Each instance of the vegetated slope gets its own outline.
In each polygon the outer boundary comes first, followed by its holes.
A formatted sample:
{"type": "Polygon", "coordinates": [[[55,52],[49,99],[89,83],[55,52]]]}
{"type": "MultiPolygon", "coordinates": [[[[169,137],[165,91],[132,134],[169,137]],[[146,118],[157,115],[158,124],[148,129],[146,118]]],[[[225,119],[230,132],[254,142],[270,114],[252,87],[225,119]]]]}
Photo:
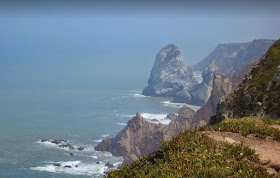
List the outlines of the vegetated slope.
{"type": "Polygon", "coordinates": [[[245,144],[238,142],[232,143],[226,140],[220,141],[214,138],[210,138],[214,134],[207,136],[209,131],[216,131],[228,133],[229,131],[238,134],[234,139],[238,140],[237,136],[247,138],[255,137],[254,139],[261,142],[263,147],[261,148],[270,151],[277,151],[271,154],[280,155],[280,151],[270,145],[272,144],[267,144],[268,148],[264,147],[267,140],[268,142],[280,146],[279,137],[280,131],[269,127],[268,122],[261,119],[243,118],[245,119],[232,119],[229,121],[224,121],[216,125],[198,128],[193,130],[188,130],[178,135],[168,142],[163,142],[160,148],[156,151],[150,154],[143,156],[138,160],[117,170],[111,171],[107,173],[107,177],[272,177],[271,173],[278,174],[279,160],[266,160],[260,159],[253,149],[245,144]]]}
{"type": "Polygon", "coordinates": [[[246,75],[245,79],[242,82],[236,89],[233,93],[223,99],[221,99],[217,107],[217,117],[213,119],[213,123],[218,122],[223,119],[227,117],[237,118],[246,116],[267,115],[273,117],[280,117],[280,39],[272,45],[264,56],[260,60],[252,69],[250,73],[246,75]]]}

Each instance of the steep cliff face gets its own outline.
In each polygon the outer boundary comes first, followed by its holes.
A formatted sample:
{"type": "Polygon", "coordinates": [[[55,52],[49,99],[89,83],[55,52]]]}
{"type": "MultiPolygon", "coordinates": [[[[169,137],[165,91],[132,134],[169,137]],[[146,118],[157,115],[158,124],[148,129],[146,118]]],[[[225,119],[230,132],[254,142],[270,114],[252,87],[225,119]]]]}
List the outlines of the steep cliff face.
{"type": "Polygon", "coordinates": [[[231,94],[234,90],[244,79],[246,74],[250,72],[252,68],[258,61],[259,60],[256,60],[251,63],[242,69],[240,73],[236,73],[231,77],[224,76],[220,74],[214,74],[213,81],[213,85],[212,83],[213,88],[211,92],[210,98],[208,100],[195,114],[193,118],[194,123],[191,125],[196,126],[200,126],[199,122],[204,121],[204,123],[208,123],[211,117],[215,115],[216,113],[217,108],[217,104],[218,104],[221,97],[231,94]]]}
{"type": "Polygon", "coordinates": [[[206,69],[202,74],[203,81],[200,83],[196,85],[191,89],[189,89],[187,88],[180,92],[176,94],[173,98],[173,102],[182,103],[186,103],[196,105],[201,105],[207,102],[211,94],[213,82],[214,74],[216,73],[217,69],[216,65],[216,61],[212,61],[212,62],[206,69]]]}
{"type": "Polygon", "coordinates": [[[211,92],[211,95],[208,101],[198,110],[194,116],[194,120],[196,121],[200,121],[202,120],[206,122],[207,124],[210,119],[210,117],[216,114],[216,107],[221,97],[231,93],[233,90],[234,86],[230,77],[223,76],[219,74],[214,74],[213,84],[213,88],[211,92]]]}
{"type": "Polygon", "coordinates": [[[247,116],[263,115],[267,115],[273,117],[280,117],[280,82],[279,78],[280,64],[280,39],[271,46],[267,52],[252,69],[250,73],[248,73],[242,83],[238,86],[234,92],[226,97],[221,99],[217,107],[217,116],[215,122],[219,122],[226,117],[233,117],[237,118],[247,116]]]}
{"type": "Polygon", "coordinates": [[[184,88],[189,88],[198,82],[194,78],[194,76],[191,67],[186,67],[183,62],[183,57],[177,46],[170,44],[161,49],[158,53],[155,60],[148,82],[148,87],[145,88],[142,93],[143,95],[152,96],[173,96],[184,88]]]}
{"type": "Polygon", "coordinates": [[[107,151],[111,152],[114,156],[124,156],[124,163],[129,163],[138,159],[139,156],[145,154],[149,153],[157,149],[159,144],[160,144],[160,140],[170,140],[174,136],[186,129],[190,128],[190,124],[189,126],[187,117],[194,115],[194,111],[188,108],[182,108],[177,115],[169,115],[168,117],[172,120],[169,125],[157,124],[148,122],[138,113],[132,119],[128,121],[127,125],[124,129],[119,132],[115,138],[109,138],[103,141],[98,145],[94,148],[98,151],[107,151]]]}
{"type": "Polygon", "coordinates": [[[233,76],[234,73],[238,73],[246,66],[254,60],[260,58],[275,41],[276,40],[270,40],[260,39],[258,40],[253,40],[252,42],[244,43],[240,43],[222,44],[218,45],[213,52],[210,53],[207,57],[197,64],[193,66],[193,70],[197,71],[202,71],[210,65],[213,60],[216,60],[217,64],[218,70],[217,72],[226,76],[233,76]]]}

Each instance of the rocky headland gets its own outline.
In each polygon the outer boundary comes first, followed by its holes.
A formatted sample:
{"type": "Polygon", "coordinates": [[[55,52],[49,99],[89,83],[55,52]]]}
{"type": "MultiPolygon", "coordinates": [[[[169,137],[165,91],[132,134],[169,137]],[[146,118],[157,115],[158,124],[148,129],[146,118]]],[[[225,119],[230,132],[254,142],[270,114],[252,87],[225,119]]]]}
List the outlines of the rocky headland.
{"type": "Polygon", "coordinates": [[[166,116],[172,121],[167,125],[161,124],[151,123],[147,121],[138,113],[132,119],[128,121],[127,126],[118,133],[116,137],[104,140],[94,148],[99,151],[107,151],[111,152],[115,156],[120,156],[124,157],[124,162],[129,163],[138,159],[140,155],[146,154],[151,152],[157,149],[159,144],[160,144],[160,140],[168,141],[174,136],[181,132],[185,129],[189,129],[191,127],[188,122],[194,114],[194,111],[187,107],[184,107],[179,110],[178,115],[172,114],[166,116]]]}
{"type": "Polygon", "coordinates": [[[148,96],[167,96],[171,97],[176,95],[175,94],[187,88],[192,88],[197,82],[194,77],[191,67],[187,67],[183,62],[183,57],[177,46],[173,44],[170,44],[161,49],[156,56],[156,57],[148,82],[148,86],[143,90],[142,94],[148,96]]]}
{"type": "Polygon", "coordinates": [[[213,123],[218,122],[226,118],[237,118],[249,116],[260,116],[266,115],[272,117],[280,117],[280,106],[279,104],[280,98],[280,41],[280,40],[274,43],[264,56],[254,65],[250,73],[248,73],[242,83],[238,86],[234,92],[227,96],[222,98],[219,102],[217,106],[217,116],[213,118],[213,123]]]}
{"type": "MultiPolygon", "coordinates": [[[[217,67],[215,61],[212,61],[203,74],[203,82],[199,84],[192,83],[191,87],[187,86],[189,90],[184,90],[184,86],[181,85],[182,92],[186,92],[192,96],[190,100],[198,102],[197,98],[201,97],[200,103],[203,106],[196,112],[187,107],[184,107],[179,110],[177,114],[170,114],[167,116],[171,121],[169,125],[157,124],[148,122],[138,113],[130,120],[125,128],[119,132],[119,134],[114,138],[109,138],[101,142],[95,149],[99,151],[110,151],[113,155],[125,157],[124,158],[125,163],[130,163],[138,159],[141,155],[153,152],[153,151],[157,150],[161,140],[168,141],[181,132],[187,129],[203,126],[210,122],[216,121],[219,116],[228,117],[233,115],[228,104],[220,104],[227,100],[219,100],[225,96],[232,96],[232,92],[239,91],[243,83],[252,78],[252,75],[246,73],[255,71],[255,73],[262,72],[259,70],[255,70],[256,66],[265,66],[266,62],[260,62],[264,59],[253,60],[239,71],[234,73],[231,77],[222,75],[217,73],[217,67]],[[207,100],[202,101],[203,97],[207,97],[207,100]],[[219,115],[216,118],[215,114],[219,115]]],[[[279,90],[279,86],[277,82],[279,79],[279,68],[274,67],[269,79],[265,86],[265,90],[274,91],[279,90]]],[[[176,95],[180,100],[178,93],[178,85],[174,85],[176,89],[167,91],[173,91],[172,94],[176,93],[176,95]]],[[[270,96],[272,94],[266,94],[264,98],[267,100],[275,99],[270,96]]],[[[279,113],[279,108],[278,105],[271,108],[277,108],[272,112],[275,114],[279,113]]],[[[153,69],[158,67],[160,62],[155,62],[153,69]]],[[[162,90],[166,85],[162,82],[160,85],[162,90]]],[[[245,104],[247,100],[243,100],[239,102],[245,104]]],[[[275,56],[264,57],[262,58],[275,58],[275,56]]],[[[274,52],[273,54],[277,56],[280,53],[274,52]]],[[[280,99],[277,94],[276,100],[280,99]]],[[[149,88],[150,87],[145,88],[143,92],[149,88]]],[[[156,91],[156,87],[155,87],[152,91],[156,91]]],[[[266,67],[262,70],[268,70],[266,67]]],[[[153,72],[153,70],[149,82],[150,82],[153,72]]],[[[252,87],[255,91],[255,87],[252,87]]]]}
{"type": "Polygon", "coordinates": [[[257,59],[261,58],[268,49],[275,41],[275,40],[258,39],[250,42],[244,43],[238,43],[220,44],[205,58],[201,61],[193,66],[193,70],[196,71],[204,71],[212,62],[214,60],[216,61],[216,65],[218,69],[217,73],[227,76],[233,76],[235,72],[236,73],[239,73],[242,69],[253,61],[257,59]]]}

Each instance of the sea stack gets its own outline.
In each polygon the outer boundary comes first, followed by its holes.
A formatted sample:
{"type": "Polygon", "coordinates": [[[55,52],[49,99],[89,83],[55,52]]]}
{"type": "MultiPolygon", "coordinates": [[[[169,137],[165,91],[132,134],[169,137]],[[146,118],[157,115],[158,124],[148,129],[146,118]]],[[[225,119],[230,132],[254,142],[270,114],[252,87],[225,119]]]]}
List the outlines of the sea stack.
{"type": "Polygon", "coordinates": [[[183,62],[183,57],[177,46],[173,44],[169,44],[160,50],[157,55],[148,81],[148,86],[143,90],[142,94],[148,96],[164,96],[170,97],[175,96],[175,94],[183,90],[183,89],[187,89],[193,87],[197,82],[194,77],[191,67],[185,66],[183,62]]]}

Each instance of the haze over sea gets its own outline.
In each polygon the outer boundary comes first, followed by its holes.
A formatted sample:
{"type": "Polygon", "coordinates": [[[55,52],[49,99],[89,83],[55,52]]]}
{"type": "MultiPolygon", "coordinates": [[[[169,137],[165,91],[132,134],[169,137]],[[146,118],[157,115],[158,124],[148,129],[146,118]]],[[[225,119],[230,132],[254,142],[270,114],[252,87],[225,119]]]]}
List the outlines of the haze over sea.
{"type": "Polygon", "coordinates": [[[272,0],[269,4],[265,1],[234,1],[227,3],[217,0],[206,3],[202,1],[122,1],[41,1],[27,0],[15,1],[1,0],[0,5],[0,160],[0,177],[22,177],[26,178],[35,177],[101,177],[106,170],[105,165],[107,161],[114,163],[117,167],[123,159],[114,157],[109,153],[96,152],[94,148],[102,139],[115,136],[126,124],[128,120],[138,112],[151,122],[161,122],[166,124],[170,121],[165,119],[166,114],[176,113],[182,105],[171,103],[171,98],[163,98],[145,97],[139,94],[146,85],[157,52],[163,47],[169,44],[176,44],[182,53],[186,65],[190,66],[205,58],[219,43],[247,42],[256,39],[277,39],[280,35],[280,23],[274,23],[280,20],[279,0],[272,0]],[[82,151],[64,149],[50,142],[40,142],[41,139],[65,139],[76,148],[82,145],[86,149],[82,151]],[[52,165],[56,161],[62,164],[61,168],[52,165]],[[63,168],[67,165],[73,168],[63,168]]]}

